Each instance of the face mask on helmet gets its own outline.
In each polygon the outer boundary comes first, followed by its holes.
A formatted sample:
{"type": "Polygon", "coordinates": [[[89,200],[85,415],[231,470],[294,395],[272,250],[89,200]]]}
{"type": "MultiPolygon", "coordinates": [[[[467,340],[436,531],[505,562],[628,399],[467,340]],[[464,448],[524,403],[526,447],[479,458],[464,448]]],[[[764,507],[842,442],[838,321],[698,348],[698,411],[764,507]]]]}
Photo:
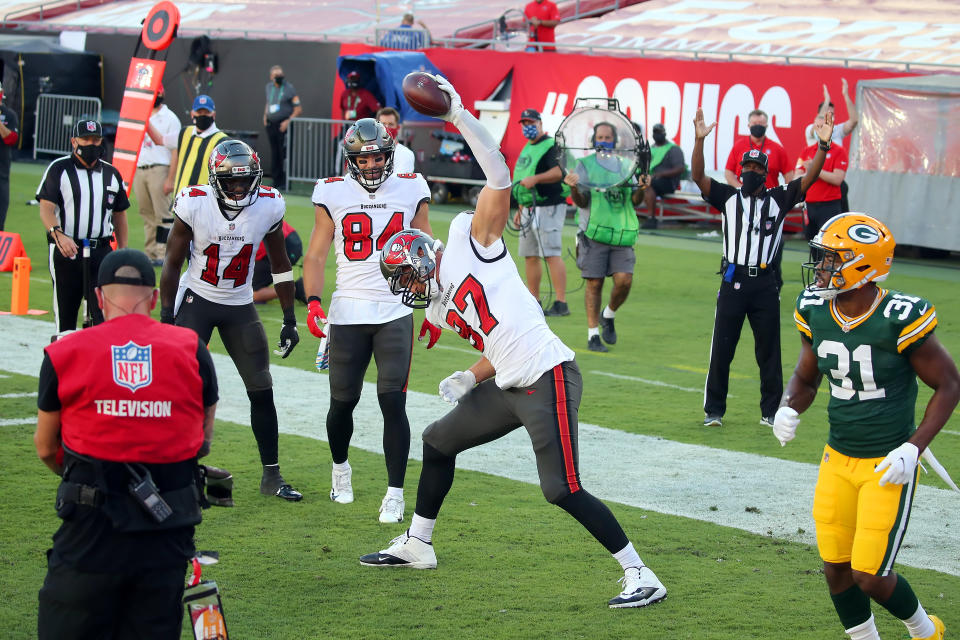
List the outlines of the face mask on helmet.
{"type": "Polygon", "coordinates": [[[387,179],[393,170],[394,141],[383,124],[371,118],[363,118],[349,128],[341,144],[345,153],[349,174],[363,186],[369,189],[375,189],[387,179]],[[384,164],[375,163],[372,159],[380,155],[384,156],[384,164]],[[365,157],[362,167],[358,160],[365,157]]]}
{"type": "Polygon", "coordinates": [[[208,165],[209,182],[223,208],[233,211],[238,211],[253,204],[258,198],[262,172],[258,156],[247,144],[237,140],[227,140],[217,145],[211,154],[208,165]]]}
{"type": "Polygon", "coordinates": [[[415,309],[425,309],[441,292],[435,281],[437,262],[437,254],[443,249],[443,244],[418,230],[407,229],[397,233],[385,244],[381,254],[381,271],[394,295],[400,295],[402,304],[415,309]]]}
{"type": "Polygon", "coordinates": [[[810,244],[810,257],[808,262],[801,264],[805,289],[825,299],[832,299],[842,292],[855,290],[870,282],[883,282],[887,277],[892,263],[895,241],[887,228],[877,220],[864,214],[850,213],[836,216],[827,222],[810,244]]]}

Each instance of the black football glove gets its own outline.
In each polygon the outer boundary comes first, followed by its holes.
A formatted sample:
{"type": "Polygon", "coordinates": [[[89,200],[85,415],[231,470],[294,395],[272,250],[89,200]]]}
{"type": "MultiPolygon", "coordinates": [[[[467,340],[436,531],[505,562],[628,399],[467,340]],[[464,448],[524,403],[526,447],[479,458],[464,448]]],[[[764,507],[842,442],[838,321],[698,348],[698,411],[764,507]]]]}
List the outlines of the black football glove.
{"type": "Polygon", "coordinates": [[[290,325],[284,324],[281,330],[280,337],[277,347],[273,352],[283,358],[287,358],[294,348],[299,342],[299,336],[297,328],[295,324],[290,325]]]}

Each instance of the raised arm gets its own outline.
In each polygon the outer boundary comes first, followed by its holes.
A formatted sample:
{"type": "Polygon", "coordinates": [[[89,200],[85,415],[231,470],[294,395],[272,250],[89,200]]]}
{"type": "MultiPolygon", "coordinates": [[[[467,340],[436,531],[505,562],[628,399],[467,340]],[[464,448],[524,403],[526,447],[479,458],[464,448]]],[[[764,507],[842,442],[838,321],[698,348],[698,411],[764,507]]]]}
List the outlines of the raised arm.
{"type": "Polygon", "coordinates": [[[826,151],[830,149],[833,126],[833,117],[831,113],[827,112],[824,118],[823,124],[813,127],[819,139],[818,149],[801,181],[801,190],[805,193],[809,188],[818,178],[826,157],[826,151]]]}
{"type": "Polygon", "coordinates": [[[484,247],[489,246],[502,237],[503,231],[510,213],[511,174],[498,144],[480,122],[468,111],[463,107],[461,99],[452,85],[443,76],[435,76],[440,88],[450,96],[451,102],[450,110],[441,119],[451,122],[460,132],[469,146],[482,169],[486,178],[486,184],[479,195],[473,220],[471,234],[474,239],[484,247]]]}
{"type": "Polygon", "coordinates": [[[706,176],[704,169],[705,162],[703,148],[705,138],[713,131],[717,124],[716,122],[708,126],[705,122],[702,108],[698,108],[694,119],[695,133],[695,142],[691,160],[691,179],[698,185],[704,198],[708,198],[711,187],[711,183],[710,178],[706,176]]]}
{"type": "Polygon", "coordinates": [[[848,114],[848,120],[844,122],[843,129],[843,136],[846,137],[855,129],[859,121],[859,115],[856,106],[850,97],[848,83],[846,78],[842,78],[842,94],[845,101],[848,114]]]}

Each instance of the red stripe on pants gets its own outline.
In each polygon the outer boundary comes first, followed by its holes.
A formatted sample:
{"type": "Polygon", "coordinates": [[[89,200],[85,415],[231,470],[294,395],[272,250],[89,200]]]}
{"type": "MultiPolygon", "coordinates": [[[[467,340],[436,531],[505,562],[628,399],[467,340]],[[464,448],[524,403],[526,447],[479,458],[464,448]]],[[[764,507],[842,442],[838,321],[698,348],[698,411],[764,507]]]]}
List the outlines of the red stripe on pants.
{"type": "Polygon", "coordinates": [[[561,363],[553,368],[556,399],[556,412],[567,483],[571,493],[577,492],[580,488],[578,483],[570,434],[569,417],[567,411],[567,399],[565,389],[565,380],[561,363]]]}

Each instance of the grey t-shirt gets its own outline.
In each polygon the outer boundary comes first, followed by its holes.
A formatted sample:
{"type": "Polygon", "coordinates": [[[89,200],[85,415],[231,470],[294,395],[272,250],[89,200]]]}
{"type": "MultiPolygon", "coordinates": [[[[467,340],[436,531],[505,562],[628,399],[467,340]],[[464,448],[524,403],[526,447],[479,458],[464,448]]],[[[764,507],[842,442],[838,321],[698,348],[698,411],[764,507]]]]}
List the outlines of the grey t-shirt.
{"type": "Polygon", "coordinates": [[[293,100],[297,95],[295,87],[286,80],[278,87],[273,81],[266,84],[265,88],[267,111],[267,118],[269,122],[280,122],[287,119],[291,116],[294,107],[293,100]]]}

